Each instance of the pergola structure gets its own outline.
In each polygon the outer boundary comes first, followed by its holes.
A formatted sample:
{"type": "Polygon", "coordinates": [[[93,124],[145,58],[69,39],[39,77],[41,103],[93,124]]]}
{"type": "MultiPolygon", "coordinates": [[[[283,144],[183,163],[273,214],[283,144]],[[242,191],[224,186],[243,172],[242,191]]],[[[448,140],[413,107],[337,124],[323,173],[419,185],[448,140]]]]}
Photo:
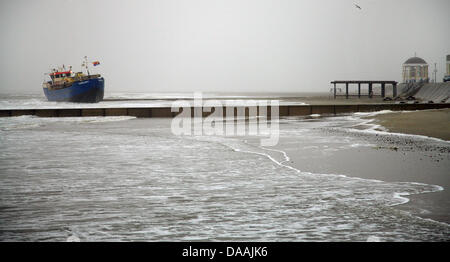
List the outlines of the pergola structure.
{"type": "Polygon", "coordinates": [[[352,84],[357,84],[358,86],[358,96],[360,99],[361,95],[361,85],[363,84],[367,84],[368,86],[368,91],[367,95],[371,98],[373,96],[373,92],[372,90],[373,84],[381,84],[381,97],[385,97],[386,92],[386,85],[392,85],[393,89],[393,97],[397,97],[397,82],[395,81],[384,81],[376,80],[378,81],[364,80],[349,80],[347,81],[333,81],[330,83],[334,85],[334,98],[339,95],[337,95],[336,92],[336,85],[339,84],[345,84],[346,89],[345,94],[345,95],[348,100],[349,94],[349,85],[352,84]]]}

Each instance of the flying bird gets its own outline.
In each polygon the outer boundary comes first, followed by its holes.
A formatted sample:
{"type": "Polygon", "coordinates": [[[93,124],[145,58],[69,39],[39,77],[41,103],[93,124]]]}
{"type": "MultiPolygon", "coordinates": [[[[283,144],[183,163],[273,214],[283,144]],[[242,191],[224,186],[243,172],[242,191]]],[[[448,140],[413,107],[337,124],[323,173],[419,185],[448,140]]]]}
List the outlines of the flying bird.
{"type": "Polygon", "coordinates": [[[355,4],[354,4],[356,8],[360,9],[361,11],[362,9],[359,5],[355,4]]]}

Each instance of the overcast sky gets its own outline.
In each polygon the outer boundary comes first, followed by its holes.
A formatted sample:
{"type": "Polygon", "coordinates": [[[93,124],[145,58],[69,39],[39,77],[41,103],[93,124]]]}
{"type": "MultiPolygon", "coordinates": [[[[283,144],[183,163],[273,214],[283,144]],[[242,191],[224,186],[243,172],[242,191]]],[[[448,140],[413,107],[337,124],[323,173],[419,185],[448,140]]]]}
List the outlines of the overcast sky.
{"type": "Polygon", "coordinates": [[[199,91],[222,92],[283,92],[328,91],[332,80],[347,79],[366,79],[401,80],[401,64],[416,53],[431,65],[430,74],[437,62],[438,79],[442,80],[445,68],[445,56],[450,53],[450,0],[217,0],[180,0],[130,1],[92,0],[87,1],[37,0],[0,0],[0,92],[40,93],[45,72],[60,64],[73,65],[75,71],[80,69],[81,60],[86,55],[92,60],[99,60],[102,64],[94,69],[104,76],[106,92],[184,92],[199,91]],[[354,2],[361,6],[362,10],[355,8],[354,2]]]}

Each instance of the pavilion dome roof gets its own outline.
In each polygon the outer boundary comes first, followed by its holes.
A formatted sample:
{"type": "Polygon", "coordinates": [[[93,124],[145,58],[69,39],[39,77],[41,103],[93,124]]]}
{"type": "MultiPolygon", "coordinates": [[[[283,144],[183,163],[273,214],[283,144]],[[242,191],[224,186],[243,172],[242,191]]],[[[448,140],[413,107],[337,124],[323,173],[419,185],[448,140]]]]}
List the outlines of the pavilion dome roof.
{"type": "Polygon", "coordinates": [[[427,64],[427,62],[423,59],[419,57],[412,57],[407,60],[406,61],[404,64],[427,64]]]}

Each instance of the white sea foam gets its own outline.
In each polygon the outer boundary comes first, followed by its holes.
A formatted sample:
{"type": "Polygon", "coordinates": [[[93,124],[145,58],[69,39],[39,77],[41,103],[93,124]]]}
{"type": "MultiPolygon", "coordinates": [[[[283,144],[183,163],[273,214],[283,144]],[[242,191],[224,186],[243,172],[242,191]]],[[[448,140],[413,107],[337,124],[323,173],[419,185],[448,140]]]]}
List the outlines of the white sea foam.
{"type": "MultiPolygon", "coordinates": [[[[414,190],[410,192],[400,192],[392,191],[391,200],[388,201],[387,206],[395,206],[404,204],[409,202],[409,200],[406,196],[417,194],[436,192],[443,190],[443,187],[414,182],[390,183],[381,180],[353,177],[349,177],[343,174],[321,174],[302,171],[292,166],[285,163],[290,161],[290,158],[286,152],[282,150],[266,148],[261,146],[252,146],[245,140],[240,143],[235,139],[231,144],[229,140],[222,140],[219,138],[214,141],[219,142],[224,145],[231,148],[236,152],[239,152],[264,156],[278,166],[292,170],[303,175],[318,177],[323,176],[332,178],[333,177],[341,179],[345,179],[348,183],[352,183],[359,181],[362,183],[368,183],[372,185],[379,184],[392,184],[393,189],[397,187],[400,188],[404,187],[414,190]],[[278,159],[270,152],[274,152],[283,155],[282,159],[278,159]],[[415,187],[421,188],[416,190],[415,187]]],[[[350,147],[355,146],[353,143],[350,147]]]]}
{"type": "Polygon", "coordinates": [[[137,118],[133,116],[118,116],[96,117],[40,117],[28,115],[23,115],[25,116],[7,117],[0,118],[0,130],[5,131],[16,129],[29,129],[47,125],[53,123],[73,123],[77,124],[90,123],[99,123],[120,121],[124,121],[129,120],[137,118]]]}
{"type": "Polygon", "coordinates": [[[370,122],[366,123],[372,125],[367,129],[360,130],[360,129],[347,128],[348,131],[356,133],[364,133],[371,134],[388,136],[392,136],[407,137],[415,139],[428,140],[450,144],[450,141],[443,140],[438,138],[421,135],[409,134],[392,132],[388,131],[378,130],[381,129],[385,129],[385,128],[377,124],[370,124],[370,122]]]}
{"type": "Polygon", "coordinates": [[[400,202],[392,204],[389,206],[394,206],[404,204],[409,202],[409,199],[403,196],[409,196],[410,194],[406,192],[395,192],[392,197],[400,202]]]}
{"type": "Polygon", "coordinates": [[[80,238],[76,236],[72,235],[73,236],[69,236],[66,241],[67,242],[80,242],[80,238]]]}
{"type": "MultiPolygon", "coordinates": [[[[341,117],[346,122],[353,123],[348,126],[340,127],[341,129],[356,133],[362,133],[378,135],[408,137],[414,139],[429,140],[438,142],[442,142],[448,144],[450,141],[448,141],[437,138],[421,135],[409,134],[392,132],[387,129],[383,126],[377,123],[376,119],[371,119],[363,118],[361,117],[374,116],[380,114],[384,114],[394,112],[389,110],[384,110],[382,111],[366,113],[354,113],[353,115],[341,117]],[[366,127],[361,129],[357,127],[366,127]]],[[[399,111],[403,113],[413,112],[411,111],[399,111]]]]}
{"type": "Polygon", "coordinates": [[[366,242],[381,242],[381,239],[379,237],[375,236],[370,236],[368,237],[366,242]]]}
{"type": "Polygon", "coordinates": [[[383,114],[393,113],[395,111],[389,110],[379,110],[381,111],[367,112],[356,112],[352,114],[356,116],[361,116],[365,117],[370,116],[374,116],[378,115],[383,114]]]}

